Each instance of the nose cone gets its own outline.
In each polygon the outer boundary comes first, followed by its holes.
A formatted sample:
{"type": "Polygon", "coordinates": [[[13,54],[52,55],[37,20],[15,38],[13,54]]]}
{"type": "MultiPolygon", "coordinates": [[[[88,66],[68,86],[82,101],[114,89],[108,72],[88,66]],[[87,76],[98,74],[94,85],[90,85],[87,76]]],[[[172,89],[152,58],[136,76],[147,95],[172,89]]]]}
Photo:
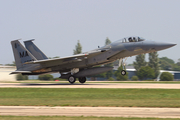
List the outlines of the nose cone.
{"type": "Polygon", "coordinates": [[[169,48],[175,46],[177,44],[172,43],[158,42],[156,42],[155,45],[156,45],[156,49],[157,51],[169,48]]]}

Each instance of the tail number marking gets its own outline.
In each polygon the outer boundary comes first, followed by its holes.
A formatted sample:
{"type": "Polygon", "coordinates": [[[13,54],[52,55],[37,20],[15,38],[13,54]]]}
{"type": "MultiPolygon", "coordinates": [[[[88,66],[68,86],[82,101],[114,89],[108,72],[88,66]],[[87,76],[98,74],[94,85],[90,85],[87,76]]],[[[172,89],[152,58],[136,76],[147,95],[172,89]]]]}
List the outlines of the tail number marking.
{"type": "Polygon", "coordinates": [[[20,58],[29,56],[27,52],[28,51],[22,51],[24,52],[19,52],[20,58]]]}

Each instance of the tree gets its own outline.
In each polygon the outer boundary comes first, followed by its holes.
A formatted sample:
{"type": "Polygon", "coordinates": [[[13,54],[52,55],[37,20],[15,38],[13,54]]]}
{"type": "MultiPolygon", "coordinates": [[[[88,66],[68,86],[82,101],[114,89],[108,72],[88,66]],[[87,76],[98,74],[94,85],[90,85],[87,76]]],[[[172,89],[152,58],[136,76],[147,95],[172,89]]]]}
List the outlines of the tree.
{"type": "Polygon", "coordinates": [[[167,63],[174,64],[175,63],[174,60],[171,59],[166,57],[163,57],[158,59],[163,60],[169,62],[167,63]]]}
{"type": "MultiPolygon", "coordinates": [[[[113,70],[112,70],[105,72],[105,77],[108,79],[113,76],[113,70]]],[[[112,67],[113,65],[113,63],[108,63],[110,64],[106,64],[103,66],[108,67],[112,67]]]]}
{"type": "Polygon", "coordinates": [[[160,81],[173,81],[173,75],[171,73],[167,72],[163,72],[160,77],[160,81]]]}
{"type": "Polygon", "coordinates": [[[146,66],[147,62],[146,64],[145,58],[145,54],[139,54],[141,55],[137,55],[136,58],[136,62],[133,62],[134,66],[134,68],[137,70],[135,71],[139,71],[140,68],[144,66],[146,66]]]}
{"type": "Polygon", "coordinates": [[[172,66],[172,70],[175,71],[180,71],[180,59],[178,59],[178,62],[173,65],[172,66]]]}
{"type": "Polygon", "coordinates": [[[17,74],[16,76],[16,80],[19,81],[24,80],[28,80],[28,76],[27,75],[17,74]]]}
{"type": "Polygon", "coordinates": [[[61,58],[58,56],[54,56],[56,57],[48,57],[48,59],[50,59],[61,58]]]}
{"type": "Polygon", "coordinates": [[[53,76],[49,74],[44,74],[46,75],[39,75],[38,79],[41,80],[53,80],[53,76]]]}
{"type": "Polygon", "coordinates": [[[157,52],[152,52],[154,53],[149,53],[149,61],[148,66],[152,68],[153,69],[155,73],[155,77],[157,77],[159,74],[159,61],[157,52]]]}
{"type": "MultiPolygon", "coordinates": [[[[113,72],[113,70],[112,70],[105,72],[106,77],[108,80],[111,76],[112,78],[113,72]]],[[[105,45],[107,45],[111,43],[110,39],[107,37],[105,41],[105,45]]],[[[107,64],[103,65],[106,67],[112,67],[113,65],[113,63],[109,63],[107,64]]]]}
{"type": "Polygon", "coordinates": [[[166,61],[164,60],[159,59],[160,69],[163,70],[171,70],[172,69],[172,65],[166,61]]]}
{"type": "Polygon", "coordinates": [[[159,60],[160,68],[164,70],[172,70],[173,68],[173,66],[175,62],[173,60],[166,57],[161,57],[163,58],[159,58],[159,60]]]}
{"type": "Polygon", "coordinates": [[[176,63],[179,67],[180,65],[180,58],[179,58],[177,63],[176,63]]]}
{"type": "Polygon", "coordinates": [[[59,56],[55,56],[54,58],[53,56],[53,59],[57,58],[61,58],[59,56]]]}
{"type": "Polygon", "coordinates": [[[74,51],[74,55],[82,53],[82,47],[79,40],[78,41],[77,45],[76,45],[74,50],[72,51],[74,51]]]}
{"type": "Polygon", "coordinates": [[[114,75],[115,75],[117,80],[123,81],[124,80],[128,80],[128,72],[125,73],[127,74],[123,76],[122,74],[121,76],[121,72],[123,69],[122,65],[121,67],[119,67],[117,71],[116,71],[114,75]]]}
{"type": "Polygon", "coordinates": [[[4,64],[7,66],[16,66],[15,62],[14,60],[12,64],[4,64]]]}
{"type": "Polygon", "coordinates": [[[111,43],[110,39],[107,37],[105,41],[105,45],[107,45],[111,43]]]}
{"type": "Polygon", "coordinates": [[[140,79],[136,76],[132,76],[131,80],[134,81],[136,81],[140,79]]]}
{"type": "Polygon", "coordinates": [[[161,57],[163,58],[158,58],[161,60],[159,61],[161,69],[167,70],[180,71],[180,60],[179,58],[177,63],[173,62],[175,61],[171,59],[166,57],[161,57]]]}
{"type": "Polygon", "coordinates": [[[112,81],[116,80],[112,77],[111,77],[107,80],[112,81]]]}
{"type": "Polygon", "coordinates": [[[147,66],[142,66],[144,67],[141,67],[137,73],[137,75],[140,80],[144,80],[150,78],[150,79],[154,78],[155,74],[154,75],[154,71],[151,67],[147,66]]]}
{"type": "Polygon", "coordinates": [[[180,71],[180,67],[177,62],[176,64],[172,65],[172,66],[173,69],[171,70],[176,71],[180,71]]]}

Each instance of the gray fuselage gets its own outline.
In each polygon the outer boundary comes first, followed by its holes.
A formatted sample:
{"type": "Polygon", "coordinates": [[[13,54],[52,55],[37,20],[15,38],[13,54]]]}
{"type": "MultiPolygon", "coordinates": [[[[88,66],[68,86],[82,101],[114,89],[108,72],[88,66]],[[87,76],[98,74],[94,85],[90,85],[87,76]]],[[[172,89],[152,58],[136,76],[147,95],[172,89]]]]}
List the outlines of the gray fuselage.
{"type": "MultiPolygon", "coordinates": [[[[84,59],[81,61],[73,63],[72,62],[70,67],[68,64],[69,63],[59,66],[61,67],[56,66],[51,68],[53,70],[51,71],[67,72],[71,70],[73,68],[77,68],[81,69],[88,68],[98,65],[109,63],[114,61],[118,59],[121,59],[132,56],[142,54],[153,52],[161,50],[166,49],[175,45],[175,44],[166,43],[162,43],[158,42],[145,40],[128,42],[127,41],[119,40],[110,44],[94,50],[87,52],[84,53],[86,54],[90,54],[97,51],[101,51],[100,53],[96,55],[91,57],[87,57],[87,59],[84,59]]],[[[129,38],[123,38],[127,40],[129,38]]]]}

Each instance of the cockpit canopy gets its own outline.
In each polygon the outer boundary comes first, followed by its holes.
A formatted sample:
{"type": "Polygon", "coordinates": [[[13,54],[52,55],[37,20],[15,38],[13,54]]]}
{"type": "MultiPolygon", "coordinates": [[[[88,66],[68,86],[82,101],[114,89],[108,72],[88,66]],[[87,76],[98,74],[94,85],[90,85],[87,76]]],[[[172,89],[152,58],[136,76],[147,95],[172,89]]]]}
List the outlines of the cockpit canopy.
{"type": "Polygon", "coordinates": [[[146,39],[139,37],[128,37],[123,39],[122,38],[122,42],[135,42],[144,41],[146,39]]]}

